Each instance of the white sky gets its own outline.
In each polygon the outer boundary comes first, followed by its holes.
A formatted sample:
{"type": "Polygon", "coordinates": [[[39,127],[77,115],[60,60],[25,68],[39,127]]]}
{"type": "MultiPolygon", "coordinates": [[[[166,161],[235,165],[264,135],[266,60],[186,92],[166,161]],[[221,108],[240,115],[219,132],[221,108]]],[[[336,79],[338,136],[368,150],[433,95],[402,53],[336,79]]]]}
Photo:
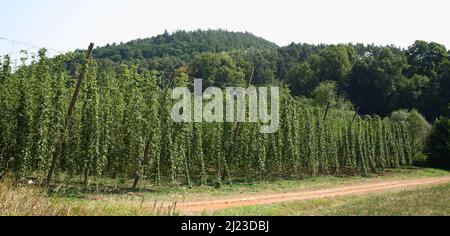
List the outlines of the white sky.
{"type": "MultiPolygon", "coordinates": [[[[148,37],[163,33],[166,28],[169,32],[181,29],[185,30],[222,28],[234,31],[248,31],[274,42],[281,46],[294,42],[317,43],[347,43],[351,42],[372,43],[379,45],[394,44],[405,48],[418,39],[441,43],[450,48],[449,12],[450,8],[450,1],[442,0],[316,0],[312,1],[276,0],[271,1],[259,0],[225,0],[221,1],[207,0],[161,0],[157,1],[141,0],[0,0],[0,37],[5,37],[37,46],[63,51],[85,48],[92,41],[99,46],[114,42],[125,42],[133,39],[148,37]]],[[[0,54],[15,52],[31,47],[0,40],[0,54]]]]}

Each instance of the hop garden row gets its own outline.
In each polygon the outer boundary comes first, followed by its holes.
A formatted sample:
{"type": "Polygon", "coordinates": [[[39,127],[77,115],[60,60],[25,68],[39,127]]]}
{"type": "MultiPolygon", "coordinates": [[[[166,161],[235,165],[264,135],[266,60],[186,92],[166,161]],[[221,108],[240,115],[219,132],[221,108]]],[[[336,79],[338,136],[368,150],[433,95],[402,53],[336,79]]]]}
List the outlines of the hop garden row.
{"type": "MultiPolygon", "coordinates": [[[[86,186],[93,176],[127,179],[133,177],[135,188],[141,179],[149,179],[160,185],[169,182],[191,185],[231,182],[235,178],[293,178],[326,174],[341,175],[365,175],[382,171],[386,168],[398,168],[411,164],[411,148],[406,125],[377,117],[356,117],[353,111],[321,108],[307,105],[290,96],[288,89],[281,89],[280,113],[280,130],[273,134],[260,134],[259,123],[242,123],[238,129],[236,123],[174,123],[169,116],[173,102],[170,98],[170,90],[161,86],[161,79],[157,72],[140,70],[136,67],[123,67],[121,71],[99,70],[94,62],[90,62],[80,98],[77,102],[74,115],[69,124],[61,158],[57,164],[57,173],[66,173],[70,176],[82,175],[86,186]]],[[[13,174],[18,181],[31,177],[43,180],[50,166],[51,157],[61,132],[67,107],[74,88],[74,81],[66,68],[67,55],[50,60],[45,55],[45,51],[41,51],[37,60],[13,70],[7,57],[2,60],[0,74],[0,175],[13,174]]],[[[175,73],[172,85],[177,86],[187,85],[189,80],[185,73],[175,73]]]]}

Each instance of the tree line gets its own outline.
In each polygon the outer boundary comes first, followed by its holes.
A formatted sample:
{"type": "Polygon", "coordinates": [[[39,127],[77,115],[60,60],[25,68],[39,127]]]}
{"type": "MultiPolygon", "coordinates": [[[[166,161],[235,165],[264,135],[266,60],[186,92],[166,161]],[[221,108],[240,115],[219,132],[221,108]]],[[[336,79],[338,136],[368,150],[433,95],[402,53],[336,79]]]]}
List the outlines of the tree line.
{"type": "Polygon", "coordinates": [[[415,108],[431,122],[441,115],[448,115],[450,99],[450,69],[449,52],[443,45],[432,42],[417,41],[405,50],[394,46],[381,46],[357,44],[325,45],[315,45],[300,43],[280,47],[268,41],[248,33],[230,32],[222,30],[193,31],[191,32],[179,31],[172,34],[166,33],[151,38],[135,40],[127,43],[108,45],[94,50],[94,56],[102,67],[114,67],[119,70],[122,63],[130,65],[138,63],[145,69],[162,71],[165,81],[169,79],[177,68],[186,67],[186,73],[195,78],[211,78],[222,83],[235,84],[244,78],[244,74],[252,67],[255,67],[254,84],[267,84],[282,83],[287,85],[294,95],[308,97],[321,82],[334,81],[337,85],[339,95],[348,99],[357,107],[360,114],[387,116],[393,111],[400,109],[410,109],[415,108]]]}

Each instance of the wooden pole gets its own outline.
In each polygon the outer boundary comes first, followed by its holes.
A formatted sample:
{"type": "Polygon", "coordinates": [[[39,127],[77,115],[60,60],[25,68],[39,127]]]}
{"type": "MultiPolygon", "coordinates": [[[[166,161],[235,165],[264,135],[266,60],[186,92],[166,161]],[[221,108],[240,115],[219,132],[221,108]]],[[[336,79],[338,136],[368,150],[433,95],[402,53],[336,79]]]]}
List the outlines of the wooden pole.
{"type": "Polygon", "coordinates": [[[330,106],[330,102],[328,102],[326,108],[325,113],[323,119],[323,121],[325,121],[328,113],[329,111],[330,106]]]}
{"type": "MultiPolygon", "coordinates": [[[[227,157],[231,155],[231,152],[240,130],[240,122],[237,122],[237,125],[234,134],[234,136],[229,145],[227,153],[227,157]]],[[[232,184],[231,181],[231,177],[229,173],[228,168],[225,157],[224,158],[224,168],[225,172],[223,177],[222,178],[223,180],[226,175],[230,185],[232,184]]],[[[247,87],[249,87],[251,85],[254,74],[254,67],[252,67],[252,69],[250,77],[248,81],[247,82],[247,87]]],[[[239,114],[238,117],[239,118],[242,114],[239,114]]],[[[245,107],[245,104],[244,105],[245,107]]]]}
{"type": "MultiPolygon", "coordinates": [[[[247,83],[247,87],[251,87],[249,86],[251,85],[254,74],[254,67],[252,67],[251,75],[247,83]]],[[[239,132],[240,128],[240,122],[237,122],[237,125],[234,136],[234,140],[236,138],[239,132]]],[[[241,115],[243,114],[239,114],[238,119],[241,115]]]]}
{"type": "Polygon", "coordinates": [[[59,141],[53,153],[51,166],[48,173],[46,181],[46,185],[48,186],[55,171],[57,162],[60,156],[62,151],[62,147],[64,143],[68,125],[71,119],[75,106],[81,87],[84,78],[87,70],[88,65],[88,61],[90,60],[94,45],[95,44],[91,43],[90,44],[87,51],[85,57],[86,61],[78,77],[76,87],[72,97],[64,123],[63,129],[60,136],[59,141]]]}
{"type": "Polygon", "coordinates": [[[355,120],[359,112],[359,107],[357,107],[357,110],[356,110],[354,115],[352,119],[352,122],[355,120]]]}

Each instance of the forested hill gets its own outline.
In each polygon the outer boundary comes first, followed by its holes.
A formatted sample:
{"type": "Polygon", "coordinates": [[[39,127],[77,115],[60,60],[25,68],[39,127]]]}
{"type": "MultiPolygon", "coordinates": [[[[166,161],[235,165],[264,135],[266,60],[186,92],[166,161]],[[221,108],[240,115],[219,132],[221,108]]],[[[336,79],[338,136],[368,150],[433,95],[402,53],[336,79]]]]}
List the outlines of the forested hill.
{"type": "Polygon", "coordinates": [[[187,62],[195,53],[208,52],[212,52],[216,53],[224,51],[247,49],[251,48],[258,49],[278,49],[277,45],[262,38],[247,32],[234,32],[222,30],[198,30],[193,32],[180,31],[170,34],[167,31],[163,34],[148,38],[134,40],[126,43],[114,44],[109,44],[103,47],[99,47],[93,51],[93,57],[100,59],[109,59],[114,62],[124,62],[135,61],[144,62],[147,60],[155,60],[155,58],[176,58],[187,62]]]}
{"type": "MultiPolygon", "coordinates": [[[[294,95],[307,97],[311,97],[316,89],[321,83],[330,82],[335,85],[338,96],[351,100],[360,114],[388,116],[393,110],[417,108],[430,121],[441,115],[449,113],[450,93],[450,66],[449,53],[443,45],[431,42],[417,41],[407,49],[401,49],[391,46],[380,46],[356,44],[330,45],[291,44],[282,47],[249,33],[232,32],[221,30],[213,30],[203,31],[199,30],[194,32],[179,31],[172,34],[166,33],[151,38],[135,40],[125,43],[109,45],[95,49],[93,55],[102,67],[112,67],[118,69],[121,64],[139,64],[140,68],[159,71],[163,82],[167,81],[174,71],[180,69],[191,77],[207,79],[219,85],[228,84],[232,85],[245,80],[254,66],[254,84],[277,84],[281,82],[288,85],[294,95]]],[[[70,69],[74,72],[75,66],[70,69]]]]}

